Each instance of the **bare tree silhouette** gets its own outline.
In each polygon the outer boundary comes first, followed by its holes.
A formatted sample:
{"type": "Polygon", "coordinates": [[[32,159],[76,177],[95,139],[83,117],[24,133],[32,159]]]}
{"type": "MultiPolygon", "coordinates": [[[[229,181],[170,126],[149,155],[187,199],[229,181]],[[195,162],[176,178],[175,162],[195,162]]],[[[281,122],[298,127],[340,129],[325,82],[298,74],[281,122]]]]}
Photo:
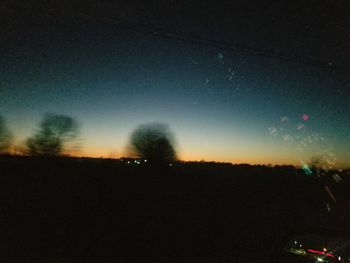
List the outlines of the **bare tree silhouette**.
{"type": "Polygon", "coordinates": [[[27,146],[29,154],[36,155],[56,156],[63,154],[67,150],[65,146],[69,142],[73,139],[77,137],[78,133],[78,123],[71,117],[63,115],[53,114],[45,114],[45,115],[39,126],[39,131],[32,137],[27,140],[27,146]]]}
{"type": "Polygon", "coordinates": [[[176,160],[176,152],[174,146],[174,136],[169,129],[167,125],[160,123],[152,123],[148,124],[141,125],[135,129],[131,135],[130,141],[130,145],[131,153],[136,157],[145,159],[151,164],[161,164],[168,163],[172,161],[176,160]]]}
{"type": "Polygon", "coordinates": [[[10,147],[11,143],[11,139],[12,137],[10,132],[6,126],[6,124],[5,120],[1,115],[0,117],[0,153],[3,153],[10,147]]]}

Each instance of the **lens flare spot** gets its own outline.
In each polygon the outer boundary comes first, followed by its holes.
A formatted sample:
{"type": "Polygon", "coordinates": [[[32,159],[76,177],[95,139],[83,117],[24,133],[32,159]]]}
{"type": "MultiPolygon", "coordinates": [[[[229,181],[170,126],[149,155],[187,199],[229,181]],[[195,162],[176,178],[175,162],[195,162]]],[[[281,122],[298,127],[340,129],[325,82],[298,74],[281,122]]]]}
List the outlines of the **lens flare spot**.
{"type": "Polygon", "coordinates": [[[302,117],[303,120],[305,121],[309,120],[309,115],[307,114],[303,114],[302,117]]]}

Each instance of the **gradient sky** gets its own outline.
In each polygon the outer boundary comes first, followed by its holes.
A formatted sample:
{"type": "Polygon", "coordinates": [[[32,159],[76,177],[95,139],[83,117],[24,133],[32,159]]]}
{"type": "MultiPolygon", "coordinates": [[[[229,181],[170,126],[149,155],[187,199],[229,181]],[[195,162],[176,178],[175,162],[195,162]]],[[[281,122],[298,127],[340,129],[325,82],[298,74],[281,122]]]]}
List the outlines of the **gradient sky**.
{"type": "MultiPolygon", "coordinates": [[[[195,43],[177,41],[124,29],[114,25],[64,16],[63,23],[55,15],[48,18],[24,18],[22,8],[15,15],[23,17],[13,28],[11,20],[13,13],[9,12],[0,59],[0,114],[6,118],[9,127],[15,135],[15,144],[19,145],[34,132],[43,114],[47,112],[71,115],[81,123],[80,148],[76,155],[102,157],[120,157],[124,155],[130,133],[140,124],[151,122],[167,123],[176,136],[179,157],[184,160],[211,160],[237,163],[294,164],[309,160],[313,156],[322,155],[329,166],[342,167],[350,165],[350,126],[347,78],[332,68],[345,55],[338,50],[330,52],[329,40],[322,35],[306,48],[298,49],[298,43],[308,42],[303,34],[296,34],[293,45],[286,47],[287,40],[279,42],[277,33],[270,38],[271,46],[266,35],[271,26],[267,24],[254,34],[249,23],[238,31],[231,28],[208,29],[206,37],[243,43],[288,54],[292,58],[311,59],[329,63],[330,68],[313,66],[195,43]],[[240,33],[245,27],[248,34],[240,33]],[[259,38],[261,42],[250,42],[259,38]]],[[[198,25],[197,16],[193,15],[187,25],[176,25],[176,21],[182,21],[178,15],[176,20],[163,18],[155,22],[152,18],[155,9],[149,8],[148,15],[138,19],[134,18],[130,22],[148,19],[148,23],[159,25],[163,21],[170,21],[165,28],[205,34],[205,30],[198,25]]],[[[133,18],[132,9],[124,4],[125,13],[133,18]]]]}

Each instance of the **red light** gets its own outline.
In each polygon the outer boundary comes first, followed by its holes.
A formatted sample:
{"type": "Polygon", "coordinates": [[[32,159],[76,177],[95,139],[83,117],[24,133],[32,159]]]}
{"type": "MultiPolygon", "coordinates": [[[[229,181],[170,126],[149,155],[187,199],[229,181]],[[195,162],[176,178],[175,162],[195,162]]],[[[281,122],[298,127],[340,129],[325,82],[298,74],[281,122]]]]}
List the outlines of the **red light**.
{"type": "Polygon", "coordinates": [[[308,249],[308,252],[314,253],[322,255],[327,255],[325,256],[330,257],[334,258],[334,255],[330,253],[326,253],[322,251],[310,249],[308,249]]]}

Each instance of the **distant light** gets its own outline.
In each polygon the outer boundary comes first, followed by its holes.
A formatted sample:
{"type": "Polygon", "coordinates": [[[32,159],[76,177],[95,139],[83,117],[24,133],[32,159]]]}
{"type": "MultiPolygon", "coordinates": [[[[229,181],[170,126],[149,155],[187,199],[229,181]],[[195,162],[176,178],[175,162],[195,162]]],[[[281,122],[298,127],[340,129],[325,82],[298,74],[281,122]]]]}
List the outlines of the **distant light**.
{"type": "Polygon", "coordinates": [[[326,252],[328,250],[325,248],[323,248],[323,251],[326,252]]]}
{"type": "Polygon", "coordinates": [[[145,159],[144,162],[147,162],[147,159],[145,159]]]}
{"type": "Polygon", "coordinates": [[[293,242],[296,244],[299,242],[295,241],[293,242]]]}
{"type": "Polygon", "coordinates": [[[323,258],[317,257],[317,261],[319,262],[323,262],[325,260],[321,259],[323,258]]]}
{"type": "Polygon", "coordinates": [[[128,164],[130,164],[130,161],[127,161],[128,164]]]}
{"type": "Polygon", "coordinates": [[[169,165],[172,166],[171,162],[169,165]]]}
{"type": "Polygon", "coordinates": [[[338,260],[341,261],[341,256],[338,256],[338,260]]]}

